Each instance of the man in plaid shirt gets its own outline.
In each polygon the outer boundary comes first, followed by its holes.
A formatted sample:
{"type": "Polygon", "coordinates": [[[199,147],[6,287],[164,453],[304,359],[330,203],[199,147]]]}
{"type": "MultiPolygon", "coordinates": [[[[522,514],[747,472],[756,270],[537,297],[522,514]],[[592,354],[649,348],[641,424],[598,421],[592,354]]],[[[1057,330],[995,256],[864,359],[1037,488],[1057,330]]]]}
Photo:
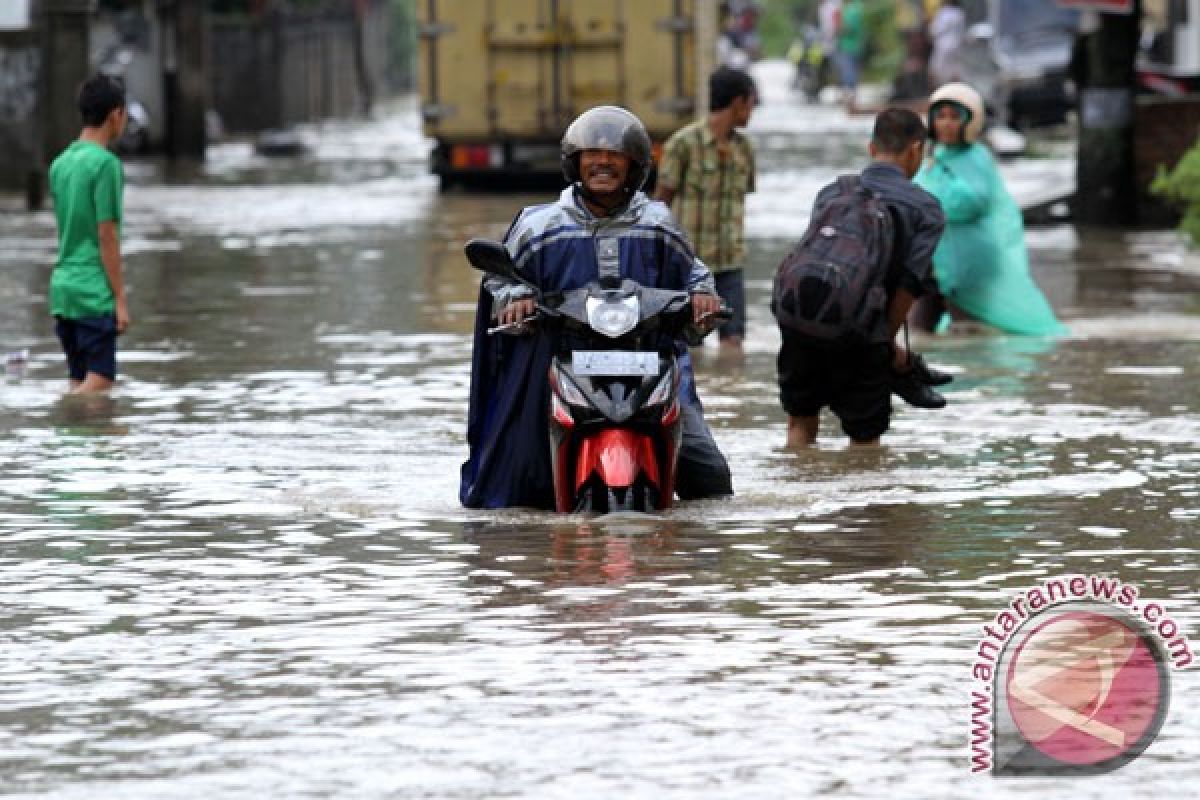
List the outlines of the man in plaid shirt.
{"type": "Polygon", "coordinates": [[[734,316],[718,329],[722,347],[739,351],[745,331],[745,310],[743,268],[745,259],[744,226],[745,195],[755,189],[755,155],[752,142],[737,129],[747,125],[757,101],[757,90],[751,77],[746,72],[722,66],[709,77],[710,111],[707,119],[697,121],[676,132],[666,143],[659,169],[655,198],[669,204],[676,219],[689,236],[698,256],[713,272],[718,293],[734,316]]]}

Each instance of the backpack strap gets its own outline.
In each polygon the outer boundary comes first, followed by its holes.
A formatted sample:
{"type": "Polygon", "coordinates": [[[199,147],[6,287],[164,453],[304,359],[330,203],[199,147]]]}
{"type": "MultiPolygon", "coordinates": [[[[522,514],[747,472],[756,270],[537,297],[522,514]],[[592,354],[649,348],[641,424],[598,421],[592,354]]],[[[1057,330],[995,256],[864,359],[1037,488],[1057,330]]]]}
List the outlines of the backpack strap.
{"type": "Polygon", "coordinates": [[[837,181],[840,191],[844,194],[848,195],[860,193],[873,203],[879,213],[887,215],[892,234],[890,240],[882,243],[884,248],[882,255],[883,276],[885,280],[889,277],[897,266],[899,250],[896,240],[899,228],[893,210],[886,202],[883,194],[864,185],[859,174],[838,175],[837,181]]]}
{"type": "Polygon", "coordinates": [[[857,174],[849,174],[838,176],[837,183],[841,192],[845,194],[852,194],[856,192],[861,192],[881,202],[885,199],[883,194],[862,184],[861,176],[857,174]]]}
{"type": "Polygon", "coordinates": [[[860,176],[855,174],[838,176],[837,180],[840,190],[843,194],[853,194],[859,191],[862,187],[860,176]]]}

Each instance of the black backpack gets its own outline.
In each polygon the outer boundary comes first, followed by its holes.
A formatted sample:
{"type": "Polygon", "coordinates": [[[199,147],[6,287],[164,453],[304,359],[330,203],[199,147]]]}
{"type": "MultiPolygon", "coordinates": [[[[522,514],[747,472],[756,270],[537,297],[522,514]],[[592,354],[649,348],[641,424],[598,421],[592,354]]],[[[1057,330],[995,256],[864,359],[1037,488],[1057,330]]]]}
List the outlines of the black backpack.
{"type": "Polygon", "coordinates": [[[884,284],[892,258],[894,228],[891,214],[879,195],[863,186],[858,176],[842,176],[837,179],[838,192],[814,214],[802,239],[782,261],[775,277],[772,296],[772,310],[780,326],[813,339],[828,342],[874,343],[887,341],[889,332],[886,318],[887,294],[884,284]]]}

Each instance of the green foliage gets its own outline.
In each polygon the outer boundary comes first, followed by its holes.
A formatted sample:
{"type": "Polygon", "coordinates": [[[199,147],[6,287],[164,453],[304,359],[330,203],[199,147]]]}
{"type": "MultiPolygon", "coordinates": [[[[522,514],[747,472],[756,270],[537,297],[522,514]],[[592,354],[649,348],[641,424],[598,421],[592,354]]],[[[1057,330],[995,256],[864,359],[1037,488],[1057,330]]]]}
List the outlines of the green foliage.
{"type": "Polygon", "coordinates": [[[1161,196],[1183,209],[1183,216],[1180,228],[1189,236],[1193,246],[1200,246],[1200,139],[1173,169],[1168,171],[1160,164],[1158,168],[1158,173],[1150,188],[1152,193],[1161,196]]]}
{"type": "Polygon", "coordinates": [[[799,34],[799,24],[804,21],[815,20],[817,0],[767,0],[764,4],[758,27],[763,58],[779,58],[784,57],[792,41],[799,34]]]}

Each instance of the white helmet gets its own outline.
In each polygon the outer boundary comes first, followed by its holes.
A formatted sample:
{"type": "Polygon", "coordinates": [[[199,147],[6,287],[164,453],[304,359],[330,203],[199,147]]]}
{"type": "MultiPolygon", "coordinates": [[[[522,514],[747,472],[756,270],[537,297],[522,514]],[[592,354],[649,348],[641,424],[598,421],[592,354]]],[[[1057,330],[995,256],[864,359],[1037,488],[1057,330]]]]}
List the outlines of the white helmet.
{"type": "Polygon", "coordinates": [[[964,143],[973,143],[979,139],[985,123],[985,106],[979,93],[969,85],[959,82],[954,82],[943,85],[929,97],[929,116],[928,125],[931,132],[933,131],[933,119],[937,105],[952,102],[966,110],[968,117],[963,128],[962,135],[964,143]]]}

